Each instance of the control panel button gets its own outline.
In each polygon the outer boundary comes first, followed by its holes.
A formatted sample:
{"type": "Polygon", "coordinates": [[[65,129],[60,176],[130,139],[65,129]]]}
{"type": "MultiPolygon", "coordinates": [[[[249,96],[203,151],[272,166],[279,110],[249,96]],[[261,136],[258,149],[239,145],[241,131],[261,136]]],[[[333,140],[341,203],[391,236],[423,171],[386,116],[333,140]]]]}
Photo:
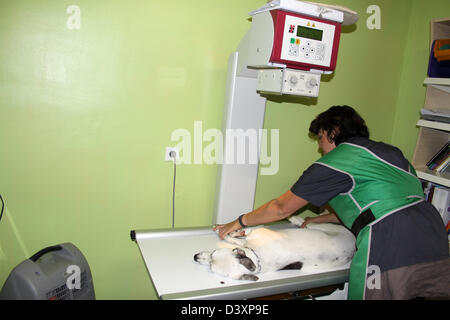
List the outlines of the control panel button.
{"type": "Polygon", "coordinates": [[[289,55],[294,56],[298,56],[299,54],[299,46],[294,44],[290,44],[289,53],[289,55]]]}
{"type": "Polygon", "coordinates": [[[291,75],[289,78],[289,82],[293,85],[296,85],[298,81],[298,79],[295,75],[291,75]]]}
{"type": "Polygon", "coordinates": [[[320,51],[324,51],[325,49],[325,45],[322,43],[318,43],[316,46],[317,50],[320,51]]]}
{"type": "Polygon", "coordinates": [[[318,84],[316,78],[310,78],[306,80],[305,86],[309,89],[311,89],[317,86],[318,84]]]}

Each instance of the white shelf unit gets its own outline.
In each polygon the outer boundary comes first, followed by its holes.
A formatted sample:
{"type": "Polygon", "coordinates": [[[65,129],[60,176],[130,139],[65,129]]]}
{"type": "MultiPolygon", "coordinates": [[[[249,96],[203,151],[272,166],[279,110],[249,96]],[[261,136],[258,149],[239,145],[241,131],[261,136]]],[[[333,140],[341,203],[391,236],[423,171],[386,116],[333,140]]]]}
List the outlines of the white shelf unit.
{"type": "MultiPolygon", "coordinates": [[[[412,163],[416,170],[419,178],[450,188],[450,173],[438,173],[429,169],[426,164],[445,144],[450,138],[450,124],[436,121],[419,120],[416,125],[420,128],[412,163]]],[[[426,77],[424,83],[427,87],[424,108],[434,111],[450,110],[450,78],[432,78],[426,77]]],[[[431,44],[437,39],[450,38],[450,18],[431,21],[431,44]]]]}
{"type": "Polygon", "coordinates": [[[445,92],[450,93],[450,78],[429,78],[429,77],[425,79],[424,84],[426,84],[426,85],[440,90],[445,92]]]}
{"type": "Polygon", "coordinates": [[[434,129],[445,131],[450,131],[450,123],[446,123],[435,121],[433,121],[423,120],[422,119],[418,121],[417,124],[418,127],[422,127],[434,129]]]}
{"type": "Polygon", "coordinates": [[[450,173],[438,173],[428,169],[426,163],[430,160],[432,156],[440,150],[450,138],[450,124],[433,121],[419,120],[417,124],[420,128],[419,134],[413,159],[413,163],[412,163],[416,170],[419,178],[448,187],[450,187],[450,173]]]}

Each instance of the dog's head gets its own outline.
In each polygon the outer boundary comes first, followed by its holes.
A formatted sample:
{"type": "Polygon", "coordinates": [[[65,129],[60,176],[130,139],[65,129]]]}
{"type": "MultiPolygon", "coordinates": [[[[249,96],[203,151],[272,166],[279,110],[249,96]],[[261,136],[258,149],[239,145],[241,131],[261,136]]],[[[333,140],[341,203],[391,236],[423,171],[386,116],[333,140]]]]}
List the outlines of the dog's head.
{"type": "Polygon", "coordinates": [[[212,272],[238,280],[250,280],[255,281],[259,278],[253,274],[260,272],[258,258],[252,250],[247,248],[236,248],[232,249],[228,248],[222,248],[210,252],[204,251],[194,255],[194,260],[204,265],[209,265],[212,272]]]}

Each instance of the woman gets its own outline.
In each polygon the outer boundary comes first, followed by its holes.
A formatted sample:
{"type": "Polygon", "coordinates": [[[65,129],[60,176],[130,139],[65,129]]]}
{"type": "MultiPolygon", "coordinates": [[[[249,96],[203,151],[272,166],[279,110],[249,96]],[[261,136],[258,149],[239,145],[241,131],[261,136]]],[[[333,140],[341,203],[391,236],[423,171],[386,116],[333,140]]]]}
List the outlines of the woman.
{"type": "Polygon", "coordinates": [[[316,206],[322,206],[328,203],[336,213],[323,215],[307,220],[302,227],[309,223],[341,222],[355,234],[357,250],[351,263],[348,295],[349,299],[407,299],[417,297],[450,297],[450,263],[448,242],[443,222],[438,212],[430,203],[425,201],[423,191],[414,169],[398,148],[381,142],[376,142],[369,139],[369,133],[365,122],[354,109],[348,106],[335,106],[318,115],[309,128],[310,133],[317,136],[323,156],[306,170],[290,190],[277,198],[227,224],[215,226],[221,239],[227,234],[247,226],[259,225],[284,219],[310,202],[316,206]]]}

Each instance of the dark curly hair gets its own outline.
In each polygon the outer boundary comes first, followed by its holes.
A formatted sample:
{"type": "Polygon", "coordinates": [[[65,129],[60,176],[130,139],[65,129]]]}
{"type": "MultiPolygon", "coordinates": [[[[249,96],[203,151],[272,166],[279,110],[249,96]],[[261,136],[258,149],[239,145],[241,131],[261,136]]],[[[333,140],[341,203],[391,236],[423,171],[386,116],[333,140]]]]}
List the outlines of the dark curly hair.
{"type": "Polygon", "coordinates": [[[320,130],[323,130],[327,132],[331,143],[334,142],[336,146],[352,137],[369,137],[369,132],[364,120],[352,107],[345,105],[342,106],[332,106],[326,111],[318,115],[311,123],[309,130],[311,133],[317,136],[320,130]]]}

